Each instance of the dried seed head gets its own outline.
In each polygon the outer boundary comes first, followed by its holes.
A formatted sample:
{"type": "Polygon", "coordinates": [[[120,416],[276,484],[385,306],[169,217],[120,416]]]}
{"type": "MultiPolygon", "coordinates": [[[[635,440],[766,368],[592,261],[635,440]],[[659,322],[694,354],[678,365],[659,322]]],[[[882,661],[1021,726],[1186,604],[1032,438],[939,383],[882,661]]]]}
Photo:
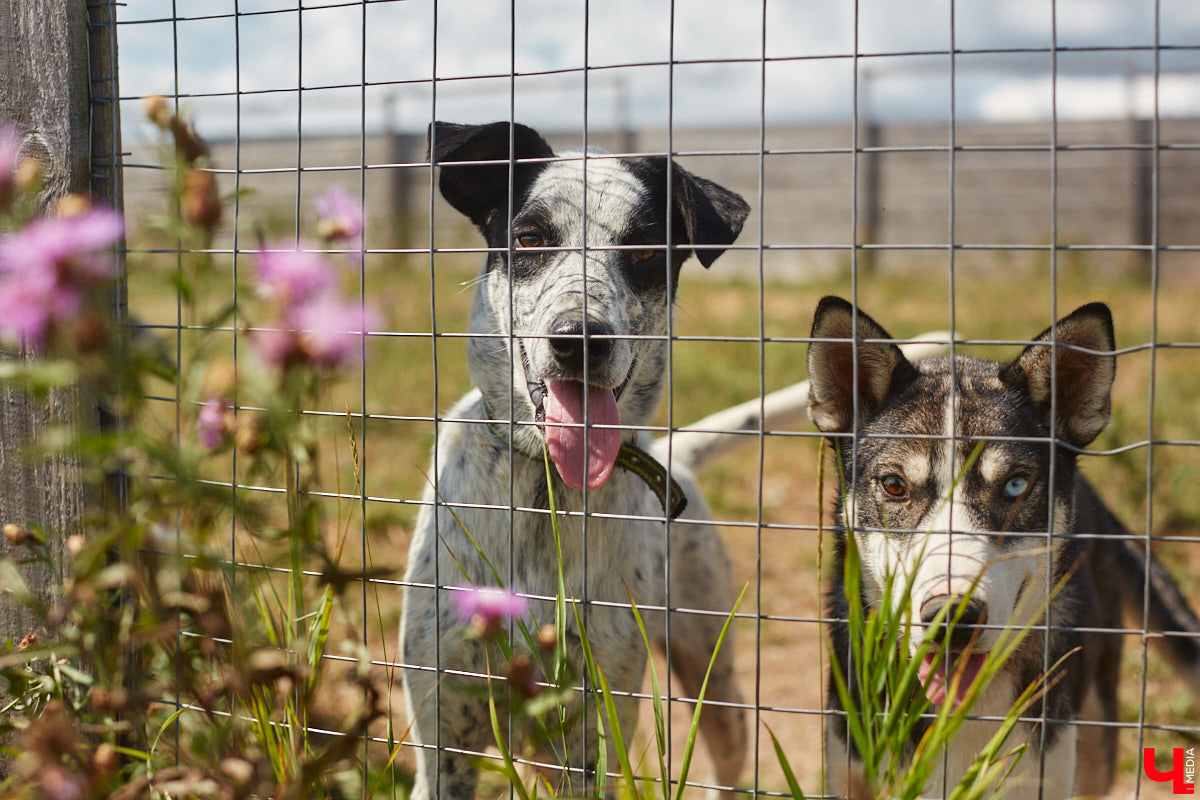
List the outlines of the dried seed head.
{"type": "Polygon", "coordinates": [[[60,198],[55,205],[55,211],[57,216],[64,219],[68,219],[82,216],[92,209],[92,204],[90,199],[83,195],[78,193],[69,193],[60,198]]]}
{"type": "Polygon", "coordinates": [[[228,777],[238,786],[244,786],[250,783],[254,774],[254,767],[250,762],[244,759],[235,757],[230,757],[223,759],[220,763],[220,771],[228,777]]]}
{"type": "Polygon", "coordinates": [[[86,540],[84,536],[79,534],[75,534],[67,538],[65,545],[68,554],[74,557],[78,557],[83,550],[86,544],[86,540]]]}
{"type": "Polygon", "coordinates": [[[165,129],[169,129],[173,116],[166,98],[160,95],[151,95],[143,98],[143,104],[146,115],[153,123],[161,128],[165,129]]]}
{"type": "Polygon", "coordinates": [[[234,362],[228,358],[214,358],[207,366],[204,378],[205,395],[227,398],[232,397],[235,393],[237,381],[237,371],[234,362]]]}
{"type": "Polygon", "coordinates": [[[539,647],[544,651],[550,652],[556,647],[558,639],[557,635],[557,631],[553,623],[545,623],[540,627],[537,638],[539,647]]]}
{"type": "Polygon", "coordinates": [[[94,750],[92,761],[94,769],[101,774],[107,774],[115,771],[119,764],[117,753],[114,746],[111,743],[103,742],[94,750]]]}
{"type": "Polygon", "coordinates": [[[41,186],[44,176],[44,169],[41,161],[35,157],[27,156],[20,161],[13,175],[13,186],[19,191],[24,192],[36,189],[41,186]]]}
{"type": "Polygon", "coordinates": [[[16,523],[6,523],[3,527],[3,533],[6,539],[13,545],[19,545],[24,543],[29,537],[29,533],[25,527],[16,523]]]}
{"type": "Polygon", "coordinates": [[[255,455],[269,440],[264,418],[258,414],[239,414],[234,439],[237,449],[247,455],[255,455]]]}
{"type": "Polygon", "coordinates": [[[506,668],[506,677],[512,690],[522,698],[529,699],[540,693],[542,687],[538,683],[540,676],[540,671],[526,654],[515,654],[506,668]]]}
{"type": "Polygon", "coordinates": [[[215,174],[209,170],[193,169],[185,176],[181,205],[181,209],[184,219],[189,223],[210,233],[221,221],[223,211],[219,196],[215,174]]]}
{"type": "Polygon", "coordinates": [[[36,632],[29,632],[21,640],[17,648],[19,652],[23,652],[34,646],[38,643],[39,638],[36,632]]]}

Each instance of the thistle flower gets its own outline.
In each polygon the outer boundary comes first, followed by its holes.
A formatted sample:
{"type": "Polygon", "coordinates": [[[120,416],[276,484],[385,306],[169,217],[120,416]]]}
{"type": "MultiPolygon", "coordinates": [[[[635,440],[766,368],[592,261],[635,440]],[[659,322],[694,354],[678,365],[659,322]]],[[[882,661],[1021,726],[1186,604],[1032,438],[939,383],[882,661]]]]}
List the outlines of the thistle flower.
{"type": "Polygon", "coordinates": [[[358,359],[361,354],[361,338],[369,328],[378,323],[373,309],[359,303],[348,303],[329,297],[321,297],[295,310],[295,322],[300,331],[301,349],[311,362],[321,367],[336,368],[358,359]]]}
{"type": "Polygon", "coordinates": [[[332,286],[334,282],[333,270],[323,256],[318,253],[304,251],[298,247],[279,244],[258,254],[255,262],[258,274],[258,294],[265,299],[279,304],[285,312],[291,307],[304,303],[320,292],[332,286]]]}
{"type": "Polygon", "coordinates": [[[89,208],[76,216],[38,218],[19,231],[0,237],[0,335],[36,346],[44,346],[56,329],[73,320],[81,309],[86,291],[113,275],[113,260],[101,251],[116,242],[123,233],[123,220],[120,214],[107,209],[89,208]]]}
{"type": "Polygon", "coordinates": [[[455,609],[460,619],[471,624],[480,638],[493,638],[501,633],[505,623],[523,616],[527,608],[527,600],[515,594],[510,589],[494,587],[462,587],[460,591],[454,592],[452,596],[455,609]]]}
{"type": "Polygon", "coordinates": [[[254,343],[261,359],[269,366],[284,369],[292,365],[307,364],[326,369],[337,368],[357,359],[361,351],[361,338],[367,329],[376,324],[378,316],[372,308],[360,304],[341,301],[330,291],[334,283],[334,274],[328,262],[320,254],[295,250],[266,250],[258,258],[259,294],[275,304],[276,320],[272,326],[255,334],[254,343]]]}
{"type": "Polygon", "coordinates": [[[363,247],[364,216],[361,204],[352,198],[344,188],[339,185],[333,187],[315,201],[315,208],[320,218],[318,224],[318,232],[326,241],[343,243],[350,249],[361,251],[363,247]]]}
{"type": "Polygon", "coordinates": [[[213,397],[203,405],[197,417],[196,428],[198,437],[203,445],[210,450],[215,450],[221,446],[229,435],[230,427],[227,420],[226,405],[220,397],[213,397]]]}

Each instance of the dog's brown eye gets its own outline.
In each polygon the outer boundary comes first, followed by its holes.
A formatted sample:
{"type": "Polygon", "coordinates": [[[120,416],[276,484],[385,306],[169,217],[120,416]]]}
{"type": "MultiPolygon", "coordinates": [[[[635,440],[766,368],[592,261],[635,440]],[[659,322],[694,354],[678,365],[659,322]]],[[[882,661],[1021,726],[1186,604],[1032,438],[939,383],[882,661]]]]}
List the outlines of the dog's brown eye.
{"type": "Polygon", "coordinates": [[[520,234],[516,239],[518,246],[526,248],[542,247],[544,241],[541,235],[534,233],[520,234]]]}
{"type": "Polygon", "coordinates": [[[888,474],[881,479],[881,484],[885,492],[891,496],[895,497],[899,497],[904,495],[906,491],[906,482],[902,477],[896,474],[888,474]]]}
{"type": "Polygon", "coordinates": [[[632,255],[633,259],[638,262],[644,262],[654,257],[657,251],[652,249],[640,249],[638,250],[633,250],[632,255]]]}

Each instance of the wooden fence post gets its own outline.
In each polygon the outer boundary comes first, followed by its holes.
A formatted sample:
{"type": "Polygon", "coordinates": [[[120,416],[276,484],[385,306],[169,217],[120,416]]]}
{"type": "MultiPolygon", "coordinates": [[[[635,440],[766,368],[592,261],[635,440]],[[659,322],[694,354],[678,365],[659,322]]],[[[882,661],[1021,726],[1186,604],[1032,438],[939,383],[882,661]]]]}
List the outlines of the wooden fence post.
{"type": "MultiPolygon", "coordinates": [[[[46,179],[40,202],[48,210],[63,195],[73,191],[90,195],[97,201],[121,209],[119,114],[117,99],[115,6],[111,0],[0,0],[0,122],[16,122],[24,132],[20,154],[40,160],[46,179]]],[[[48,425],[98,426],[100,409],[97,399],[74,389],[53,392],[46,400],[35,400],[13,387],[0,385],[0,521],[40,525],[49,533],[56,564],[61,564],[67,536],[81,531],[85,506],[99,498],[100,487],[86,487],[77,461],[60,458],[30,462],[23,451],[48,425]]],[[[27,632],[42,633],[29,613],[0,598],[0,640],[20,640],[27,632]]],[[[58,578],[44,569],[29,568],[24,576],[34,590],[45,595],[58,578]]],[[[37,353],[6,350],[0,357],[35,359],[37,353]]],[[[125,289],[120,286],[112,308],[120,315],[125,289]]],[[[0,553],[13,547],[0,539],[0,553]]]]}

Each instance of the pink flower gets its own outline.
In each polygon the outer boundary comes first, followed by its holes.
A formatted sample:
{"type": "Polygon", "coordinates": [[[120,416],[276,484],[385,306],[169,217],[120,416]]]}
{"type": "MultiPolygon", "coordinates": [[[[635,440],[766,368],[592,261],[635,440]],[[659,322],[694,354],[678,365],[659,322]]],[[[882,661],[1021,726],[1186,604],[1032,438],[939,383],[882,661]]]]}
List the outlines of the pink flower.
{"type": "Polygon", "coordinates": [[[27,343],[36,347],[42,346],[49,338],[53,328],[76,315],[81,307],[82,300],[79,292],[75,287],[60,285],[55,279],[54,273],[43,270],[27,270],[0,280],[0,331],[7,338],[27,343]]]}
{"type": "Polygon", "coordinates": [[[256,332],[253,341],[260,358],[269,366],[283,368],[296,364],[307,364],[324,369],[334,369],[359,360],[363,334],[377,324],[378,316],[374,309],[356,302],[345,302],[329,295],[321,295],[304,304],[286,310],[277,327],[256,332]]]}
{"type": "Polygon", "coordinates": [[[203,445],[210,450],[216,450],[224,443],[228,435],[229,429],[226,418],[226,405],[219,397],[213,397],[203,405],[197,417],[196,428],[198,437],[203,445]]]}
{"type": "Polygon", "coordinates": [[[40,773],[40,783],[46,800],[81,800],[85,797],[84,779],[80,776],[70,773],[58,764],[49,764],[40,773]]]}
{"type": "Polygon", "coordinates": [[[295,310],[294,320],[301,333],[301,348],[316,365],[328,368],[334,368],[359,359],[361,355],[362,336],[371,327],[378,323],[373,309],[357,302],[347,303],[328,296],[323,296],[295,310]]]}
{"type": "Polygon", "coordinates": [[[528,606],[526,599],[505,588],[491,587],[464,587],[452,594],[453,603],[460,619],[473,625],[480,636],[493,637],[500,633],[505,623],[523,616],[526,612],[528,606]]]}
{"type": "Polygon", "coordinates": [[[108,209],[94,208],[77,216],[65,218],[40,217],[19,231],[0,237],[0,335],[39,347],[49,339],[54,329],[71,320],[80,310],[85,292],[113,274],[113,261],[103,250],[118,241],[123,233],[123,220],[120,214],[108,209]]]}
{"type": "Polygon", "coordinates": [[[97,207],[73,217],[42,217],[34,220],[23,229],[0,238],[0,270],[11,274],[28,270],[57,268],[71,272],[67,277],[80,280],[109,278],[113,271],[113,260],[100,252],[116,243],[123,236],[124,225],[122,215],[110,209],[97,207]]]}
{"type": "Polygon", "coordinates": [[[305,302],[334,283],[334,273],[324,257],[318,253],[304,251],[298,248],[281,245],[259,253],[256,259],[259,280],[258,291],[263,298],[281,304],[285,309],[305,302]]]}
{"type": "Polygon", "coordinates": [[[343,242],[351,249],[362,251],[363,245],[364,216],[361,204],[352,198],[342,186],[336,184],[314,202],[319,217],[318,230],[322,237],[329,241],[343,242]]]}

